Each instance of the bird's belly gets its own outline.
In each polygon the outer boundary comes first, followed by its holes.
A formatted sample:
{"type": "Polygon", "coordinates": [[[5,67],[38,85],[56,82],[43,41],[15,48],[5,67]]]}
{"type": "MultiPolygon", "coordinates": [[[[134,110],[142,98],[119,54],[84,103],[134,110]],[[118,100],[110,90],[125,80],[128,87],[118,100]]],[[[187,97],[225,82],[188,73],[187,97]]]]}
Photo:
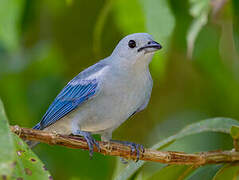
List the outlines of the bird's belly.
{"type": "Polygon", "coordinates": [[[47,130],[54,131],[65,134],[69,134],[75,129],[94,133],[98,133],[106,131],[112,131],[120,125],[142,105],[145,101],[148,92],[151,92],[151,88],[147,80],[143,84],[142,80],[141,83],[137,83],[129,85],[125,83],[121,84],[117,83],[118,87],[107,87],[99,94],[95,97],[89,100],[81,105],[75,110],[67,115],[66,116],[47,128],[47,130]],[[115,91],[111,91],[112,88],[115,91]]]}
{"type": "Polygon", "coordinates": [[[136,102],[134,96],[130,95],[126,96],[126,95],[117,96],[98,96],[94,98],[86,103],[81,105],[75,110],[53,124],[43,130],[48,131],[55,132],[61,134],[71,134],[74,129],[80,129],[81,131],[85,131],[94,133],[98,133],[103,132],[109,130],[113,130],[125,121],[137,108],[139,102],[136,102]],[[75,125],[77,127],[71,127],[75,125]]]}
{"type": "Polygon", "coordinates": [[[111,94],[102,95],[97,97],[91,101],[87,103],[78,109],[75,113],[74,119],[78,122],[80,129],[84,131],[95,132],[99,132],[109,130],[113,130],[121,124],[134,112],[135,112],[145,99],[145,91],[130,91],[126,92],[115,92],[111,94]]]}
{"type": "Polygon", "coordinates": [[[127,106],[124,106],[122,110],[121,102],[114,98],[110,98],[105,97],[104,99],[102,96],[102,99],[96,100],[93,102],[86,105],[85,107],[79,108],[79,111],[75,118],[78,120],[80,129],[84,131],[95,132],[99,132],[114,128],[115,127],[121,122],[126,119],[127,119],[128,116],[127,116],[129,109],[127,106]]]}

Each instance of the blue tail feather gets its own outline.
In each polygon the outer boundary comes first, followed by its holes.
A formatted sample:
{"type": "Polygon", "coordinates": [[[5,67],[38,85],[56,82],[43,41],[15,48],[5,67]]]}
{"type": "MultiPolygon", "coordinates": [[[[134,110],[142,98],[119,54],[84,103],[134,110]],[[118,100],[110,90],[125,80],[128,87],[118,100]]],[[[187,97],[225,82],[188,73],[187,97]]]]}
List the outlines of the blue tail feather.
{"type": "Polygon", "coordinates": [[[33,128],[34,129],[41,130],[42,128],[40,123],[36,124],[33,128]]]}

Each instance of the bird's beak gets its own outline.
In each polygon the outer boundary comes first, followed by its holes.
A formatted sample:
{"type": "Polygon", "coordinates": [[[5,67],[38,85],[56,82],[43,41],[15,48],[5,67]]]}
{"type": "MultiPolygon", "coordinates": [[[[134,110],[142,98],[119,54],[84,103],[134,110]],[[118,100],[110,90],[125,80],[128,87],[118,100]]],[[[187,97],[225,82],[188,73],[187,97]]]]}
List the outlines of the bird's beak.
{"type": "Polygon", "coordinates": [[[138,51],[139,52],[145,49],[147,53],[148,52],[153,52],[161,49],[162,47],[160,44],[155,41],[149,41],[147,45],[144,46],[139,48],[138,51]]]}

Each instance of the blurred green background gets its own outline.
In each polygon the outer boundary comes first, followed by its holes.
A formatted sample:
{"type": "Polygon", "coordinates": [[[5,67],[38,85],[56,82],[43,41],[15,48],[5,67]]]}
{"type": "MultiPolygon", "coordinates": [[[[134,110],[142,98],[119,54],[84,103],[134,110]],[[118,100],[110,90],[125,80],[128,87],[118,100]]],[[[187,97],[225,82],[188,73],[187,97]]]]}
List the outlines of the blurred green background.
{"type": "MultiPolygon", "coordinates": [[[[0,97],[3,101],[11,125],[17,124],[24,127],[31,127],[39,121],[55,97],[68,81],[84,69],[110,54],[120,39],[131,33],[140,32],[147,32],[153,35],[156,41],[162,43],[163,49],[156,54],[150,66],[154,84],[152,95],[147,109],[127,121],[113,133],[114,139],[127,140],[143,144],[147,147],[180,130],[186,125],[206,118],[222,116],[239,119],[239,16],[236,10],[239,6],[238,0],[190,0],[186,1],[170,0],[93,0],[89,1],[79,0],[0,0],[0,97]]],[[[55,179],[59,180],[102,179],[111,179],[115,168],[116,158],[97,154],[90,161],[87,151],[69,149],[61,147],[40,144],[34,150],[46,165],[55,179]]],[[[218,149],[229,149],[233,146],[227,135],[205,133],[198,137],[191,137],[177,143],[169,150],[185,150],[189,152],[218,149]]]]}

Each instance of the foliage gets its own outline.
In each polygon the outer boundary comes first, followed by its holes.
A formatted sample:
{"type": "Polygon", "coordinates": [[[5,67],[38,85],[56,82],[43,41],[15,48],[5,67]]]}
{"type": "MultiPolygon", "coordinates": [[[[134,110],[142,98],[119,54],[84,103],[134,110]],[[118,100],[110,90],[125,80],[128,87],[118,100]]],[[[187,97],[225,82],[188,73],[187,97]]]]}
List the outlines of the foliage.
{"type": "Polygon", "coordinates": [[[13,141],[11,137],[11,135],[6,117],[4,112],[2,103],[0,102],[1,103],[0,106],[0,136],[1,140],[0,153],[1,154],[0,159],[1,164],[0,165],[0,172],[1,176],[4,176],[9,177],[11,174],[13,170],[13,166],[15,158],[16,154],[15,156],[13,141]]]}
{"type": "MultiPolygon", "coordinates": [[[[150,66],[154,82],[153,94],[148,107],[144,112],[138,114],[121,126],[114,134],[114,139],[121,139],[140,143],[158,149],[191,152],[207,151],[219,149],[223,150],[233,148],[232,138],[228,135],[232,124],[231,134],[233,138],[238,139],[238,123],[230,118],[239,119],[239,83],[238,79],[239,57],[239,31],[238,0],[227,1],[223,0],[191,0],[187,1],[167,0],[93,0],[89,2],[82,0],[54,0],[48,1],[0,0],[0,96],[5,105],[7,115],[11,125],[17,124],[26,127],[31,127],[40,120],[49,105],[60,90],[70,79],[87,67],[110,54],[117,43],[124,35],[132,33],[145,31],[153,35],[156,41],[162,43],[163,49],[156,54],[150,66]],[[208,120],[198,122],[201,118],[208,120]],[[212,117],[229,117],[227,118],[214,118],[212,117]]],[[[58,180],[97,179],[110,179],[118,177],[120,179],[156,179],[160,176],[163,180],[178,177],[182,179],[235,179],[238,174],[238,164],[213,165],[197,168],[189,166],[167,166],[160,164],[139,162],[135,164],[131,162],[126,166],[115,162],[115,158],[94,154],[93,160],[89,160],[87,152],[40,144],[34,151],[40,159],[17,137],[11,133],[1,105],[0,110],[0,175],[27,178],[48,178],[49,173],[42,168],[41,159],[46,165],[54,178],[58,180]],[[21,156],[16,155],[18,151],[23,152],[21,156]],[[36,161],[28,161],[33,157],[36,161]],[[32,173],[29,177],[25,172],[32,173]]]]}
{"type": "MultiPolygon", "coordinates": [[[[176,141],[187,136],[198,134],[204,132],[214,132],[225,133],[229,134],[232,126],[239,125],[237,121],[231,119],[223,118],[215,118],[211,119],[205,120],[195,123],[186,127],[178,133],[163,140],[151,147],[152,149],[163,150],[176,141]]],[[[166,176],[165,177],[164,179],[176,179],[179,175],[181,179],[185,179],[188,174],[194,170],[198,169],[197,168],[192,166],[185,166],[171,165],[169,166],[164,166],[149,179],[153,179],[157,178],[166,176]]],[[[141,161],[137,163],[132,162],[130,163],[123,169],[119,172],[115,179],[120,180],[125,180],[129,178],[139,170],[146,162],[142,161],[141,161]]]]}
{"type": "Polygon", "coordinates": [[[11,133],[9,127],[4,111],[3,106],[1,100],[0,102],[0,134],[1,140],[0,151],[1,155],[0,164],[0,175],[1,179],[23,179],[28,180],[32,179],[37,180],[47,180],[51,177],[45,166],[41,161],[29,148],[19,137],[14,134],[11,133]]]}
{"type": "Polygon", "coordinates": [[[21,17],[23,11],[25,0],[13,0],[5,1],[7,0],[3,0],[1,1],[0,2],[0,20],[1,24],[0,31],[0,40],[2,41],[1,45],[2,45],[9,51],[14,51],[19,45],[19,36],[20,34],[19,29],[21,17]]]}

